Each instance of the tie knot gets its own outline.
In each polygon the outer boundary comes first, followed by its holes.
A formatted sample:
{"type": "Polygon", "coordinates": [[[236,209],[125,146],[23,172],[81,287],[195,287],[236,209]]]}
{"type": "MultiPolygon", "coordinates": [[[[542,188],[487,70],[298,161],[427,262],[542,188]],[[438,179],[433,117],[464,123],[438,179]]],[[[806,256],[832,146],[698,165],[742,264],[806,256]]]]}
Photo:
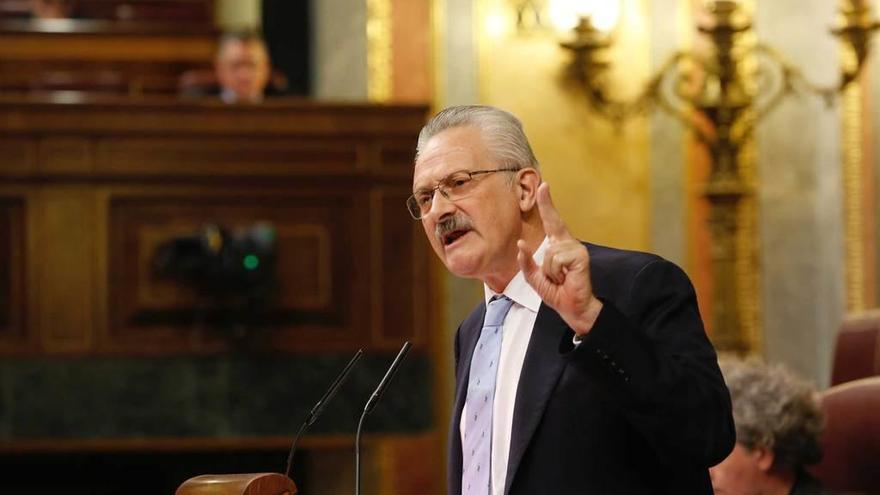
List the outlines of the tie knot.
{"type": "Polygon", "coordinates": [[[513,303],[512,300],[505,296],[495,296],[488,304],[484,323],[483,327],[492,326],[501,326],[513,303]]]}

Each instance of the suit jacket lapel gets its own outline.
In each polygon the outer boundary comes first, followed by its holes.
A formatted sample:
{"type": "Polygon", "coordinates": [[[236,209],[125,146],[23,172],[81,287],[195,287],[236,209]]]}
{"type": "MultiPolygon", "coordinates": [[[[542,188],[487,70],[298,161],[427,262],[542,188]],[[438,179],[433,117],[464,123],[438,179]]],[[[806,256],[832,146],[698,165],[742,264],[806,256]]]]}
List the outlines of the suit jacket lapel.
{"type": "Polygon", "coordinates": [[[548,401],[565,366],[565,361],[559,353],[559,344],[564,335],[569,331],[568,327],[558,314],[543,303],[539,310],[524,361],[515,402],[506,480],[505,494],[509,493],[512,482],[524,453],[540,421],[548,401]]]}
{"type": "Polygon", "coordinates": [[[454,408],[450,428],[449,438],[450,452],[448,480],[451,495],[461,494],[462,460],[460,426],[462,411],[465,403],[470,367],[473,353],[479,338],[485,316],[485,304],[481,304],[477,311],[462,324],[459,335],[460,354],[457,365],[457,375],[454,408]]]}

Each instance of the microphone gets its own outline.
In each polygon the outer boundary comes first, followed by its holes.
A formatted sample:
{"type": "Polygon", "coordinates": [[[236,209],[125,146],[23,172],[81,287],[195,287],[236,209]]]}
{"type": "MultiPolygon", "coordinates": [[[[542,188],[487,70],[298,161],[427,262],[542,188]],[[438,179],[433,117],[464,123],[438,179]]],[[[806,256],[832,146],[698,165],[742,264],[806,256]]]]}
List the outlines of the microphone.
{"type": "Polygon", "coordinates": [[[333,382],[318,402],[313,407],[306,417],[303,423],[294,438],[290,452],[287,461],[285,475],[290,477],[294,454],[296,449],[297,441],[306,428],[310,427],[317,419],[323,411],[329,401],[333,398],[340,387],[345,382],[354,366],[363,355],[363,350],[360,348],[333,382]]]}
{"type": "Polygon", "coordinates": [[[356,467],[355,494],[360,495],[360,443],[362,427],[366,417],[372,410],[381,397],[393,377],[396,373],[406,355],[413,345],[407,340],[403,345],[398,354],[388,369],[385,375],[367,402],[359,421],[356,435],[355,456],[356,467]]]}
{"type": "Polygon", "coordinates": [[[307,427],[314,423],[325,407],[348,377],[355,364],[364,354],[361,348],[354,356],[307,415],[305,420],[294,438],[287,462],[285,474],[275,473],[257,473],[218,475],[204,475],[192,477],[180,485],[174,495],[203,495],[208,493],[218,495],[236,495],[253,494],[257,495],[280,494],[297,494],[297,488],[290,475],[294,455],[298,439],[307,427]]]}

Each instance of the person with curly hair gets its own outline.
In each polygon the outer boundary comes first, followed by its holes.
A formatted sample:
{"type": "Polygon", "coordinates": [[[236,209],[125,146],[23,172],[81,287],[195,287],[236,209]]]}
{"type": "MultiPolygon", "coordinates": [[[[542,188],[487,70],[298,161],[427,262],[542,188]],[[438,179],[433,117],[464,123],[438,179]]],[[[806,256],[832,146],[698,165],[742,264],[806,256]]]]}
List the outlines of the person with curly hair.
{"type": "Polygon", "coordinates": [[[731,395],[737,440],[733,452],[723,461],[709,470],[715,495],[829,495],[818,480],[806,473],[805,467],[820,461],[821,455],[819,440],[823,425],[823,416],[816,389],[781,365],[773,365],[754,360],[723,359],[720,365],[731,395]]]}

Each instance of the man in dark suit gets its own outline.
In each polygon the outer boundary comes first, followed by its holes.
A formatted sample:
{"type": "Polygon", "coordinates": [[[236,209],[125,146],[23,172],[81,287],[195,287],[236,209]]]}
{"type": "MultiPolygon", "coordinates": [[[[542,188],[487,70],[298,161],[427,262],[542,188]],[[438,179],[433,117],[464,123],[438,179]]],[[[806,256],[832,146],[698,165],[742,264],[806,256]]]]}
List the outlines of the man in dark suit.
{"type": "Polygon", "coordinates": [[[449,494],[463,494],[640,494],[712,494],[708,468],[730,453],[735,439],[729,396],[701,322],[692,285],[681,269],[657,256],[581,243],[571,235],[551,202],[548,185],[541,181],[538,164],[517,118],[493,107],[468,106],[445,109],[424,127],[419,137],[409,212],[422,223],[434,251],[453,274],[484,281],[486,298],[460,326],[455,340],[456,394],[449,449],[449,494]]]}

